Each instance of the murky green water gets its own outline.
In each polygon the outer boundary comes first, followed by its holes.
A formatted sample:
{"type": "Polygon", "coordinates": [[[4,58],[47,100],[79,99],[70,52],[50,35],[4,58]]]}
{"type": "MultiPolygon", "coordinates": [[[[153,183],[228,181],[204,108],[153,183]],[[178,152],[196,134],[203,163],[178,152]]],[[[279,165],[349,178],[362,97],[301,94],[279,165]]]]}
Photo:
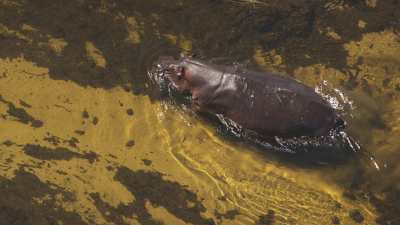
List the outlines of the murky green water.
{"type": "Polygon", "coordinates": [[[0,224],[216,224],[400,224],[400,167],[396,164],[399,159],[400,111],[400,2],[379,0],[353,1],[320,0],[312,1],[299,0],[231,1],[214,0],[168,1],[155,0],[139,1],[88,0],[54,1],[0,0],[0,224]],[[178,55],[182,52],[221,63],[237,63],[252,68],[277,71],[297,78],[333,100],[347,120],[349,133],[358,140],[364,149],[374,154],[382,169],[378,172],[364,156],[338,164],[318,165],[310,164],[303,158],[289,159],[219,135],[213,125],[172,102],[158,100],[147,80],[147,70],[159,55],[178,55]]]}

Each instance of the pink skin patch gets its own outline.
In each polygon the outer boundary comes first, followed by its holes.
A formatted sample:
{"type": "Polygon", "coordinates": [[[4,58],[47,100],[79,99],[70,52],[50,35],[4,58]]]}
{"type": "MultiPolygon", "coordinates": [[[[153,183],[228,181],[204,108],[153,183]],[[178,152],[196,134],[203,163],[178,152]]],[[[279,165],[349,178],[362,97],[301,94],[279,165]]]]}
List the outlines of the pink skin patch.
{"type": "Polygon", "coordinates": [[[168,66],[167,71],[166,69],[167,75],[166,73],[167,77],[174,87],[176,89],[180,92],[182,92],[188,90],[189,90],[189,85],[187,80],[185,76],[185,68],[181,66],[172,64],[173,65],[168,66]]]}

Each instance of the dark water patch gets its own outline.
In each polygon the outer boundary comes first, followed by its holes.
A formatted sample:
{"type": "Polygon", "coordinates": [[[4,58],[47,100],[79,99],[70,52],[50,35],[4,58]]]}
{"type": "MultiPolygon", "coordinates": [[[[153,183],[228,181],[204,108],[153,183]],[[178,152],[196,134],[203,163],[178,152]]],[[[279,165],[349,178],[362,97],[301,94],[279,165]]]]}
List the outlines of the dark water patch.
{"type": "Polygon", "coordinates": [[[239,210],[235,209],[231,209],[233,210],[228,210],[228,211],[224,213],[219,213],[218,211],[214,211],[216,212],[214,213],[217,219],[221,221],[223,219],[234,220],[236,216],[240,214],[239,210]]]}
{"type": "Polygon", "coordinates": [[[109,171],[113,171],[114,169],[114,167],[110,165],[106,166],[106,169],[109,171]]]}
{"type": "Polygon", "coordinates": [[[57,146],[63,141],[61,138],[51,134],[48,131],[46,134],[46,137],[43,138],[44,141],[46,141],[51,144],[57,146]]]}
{"type": "Polygon", "coordinates": [[[148,201],[155,207],[163,207],[171,213],[182,220],[187,223],[191,223],[195,225],[200,225],[215,224],[212,219],[205,218],[200,214],[205,213],[206,209],[197,196],[197,195],[178,183],[163,179],[162,174],[157,172],[133,171],[125,167],[119,167],[114,179],[124,185],[135,197],[135,202],[125,206],[121,205],[118,208],[122,215],[126,215],[128,216],[134,214],[138,217],[139,222],[145,224],[154,224],[154,222],[149,215],[145,208],[146,201],[148,201]]]}
{"type": "Polygon", "coordinates": [[[108,156],[114,159],[118,159],[116,158],[118,157],[112,154],[108,154],[108,156]]]}
{"type": "Polygon", "coordinates": [[[88,119],[90,117],[89,113],[85,110],[82,112],[82,116],[84,119],[88,119]]]}
{"type": "Polygon", "coordinates": [[[43,160],[69,160],[73,158],[79,158],[81,155],[66,148],[59,147],[55,148],[54,149],[45,147],[38,145],[27,144],[28,145],[25,145],[23,151],[24,149],[25,153],[32,157],[43,160]]]}
{"type": "MultiPolygon", "coordinates": [[[[117,12],[113,14],[109,13],[113,5],[111,1],[100,2],[96,1],[84,1],[74,0],[67,3],[61,0],[36,2],[23,1],[13,7],[5,7],[1,9],[0,18],[11,29],[19,30],[22,24],[27,21],[40,32],[25,33],[34,41],[29,42],[13,37],[9,38],[0,46],[1,52],[7,51],[0,56],[6,55],[12,58],[24,54],[25,58],[36,63],[41,66],[48,67],[50,77],[54,79],[71,80],[83,86],[91,86],[107,88],[128,83],[135,84],[132,88],[133,93],[141,93],[144,88],[145,68],[140,69],[142,55],[147,53],[143,50],[151,50],[152,45],[144,46],[136,48],[126,40],[128,35],[126,18],[117,12]],[[92,60],[88,57],[86,48],[89,41],[102,53],[107,65],[103,68],[95,65],[92,60]],[[49,47],[40,43],[45,43],[49,40],[47,35],[38,35],[44,33],[56,38],[62,38],[67,44],[60,55],[49,47]],[[13,11],[19,13],[9,13],[13,11]]],[[[152,39],[157,39],[156,35],[152,34],[152,39]]]]}
{"type": "Polygon", "coordinates": [[[57,173],[64,176],[68,174],[67,173],[63,171],[59,170],[56,170],[56,174],[57,173]]]}
{"type": "MultiPolygon", "coordinates": [[[[82,118],[85,119],[89,119],[91,117],[88,111],[86,110],[85,109],[82,113],[82,118]]],[[[97,125],[99,121],[98,117],[94,116],[93,117],[91,121],[93,125],[97,125]]],[[[81,123],[83,124],[86,122],[81,123]]]]}
{"type": "Polygon", "coordinates": [[[124,91],[127,92],[131,92],[132,90],[130,86],[128,85],[124,85],[122,86],[124,91]]]}
{"type": "MultiPolygon", "coordinates": [[[[46,132],[46,136],[42,139],[45,141],[55,146],[57,146],[63,143],[69,145],[70,147],[78,149],[79,140],[77,138],[73,137],[72,137],[69,139],[64,139],[60,137],[54,135],[48,132],[46,132]]],[[[84,135],[85,133],[85,131],[77,130],[74,132],[79,135],[84,135]]],[[[39,141],[35,140],[35,144],[36,143],[39,141]]]]}
{"type": "Polygon", "coordinates": [[[331,219],[332,224],[335,225],[340,225],[340,220],[337,216],[333,216],[331,219]]]}
{"type": "Polygon", "coordinates": [[[107,202],[103,201],[98,193],[90,193],[89,195],[93,200],[96,207],[107,221],[112,223],[124,225],[129,225],[128,223],[124,222],[123,217],[130,217],[133,215],[137,216],[138,221],[143,225],[164,225],[161,222],[154,220],[143,205],[137,204],[131,204],[127,206],[122,206],[120,205],[117,209],[108,204],[107,202]]]}
{"type": "Polygon", "coordinates": [[[362,223],[364,221],[364,217],[359,210],[355,209],[353,211],[352,209],[349,213],[350,219],[351,217],[354,221],[358,223],[362,223]]]}
{"type": "Polygon", "coordinates": [[[27,144],[23,147],[24,153],[34,158],[42,160],[70,160],[74,158],[77,158],[86,159],[91,163],[92,163],[99,157],[94,152],[90,152],[82,154],[83,153],[78,153],[63,147],[50,148],[38,145],[32,144],[27,144]]]}
{"type": "Polygon", "coordinates": [[[31,108],[32,106],[24,101],[20,99],[19,101],[20,105],[27,108],[31,108]]]}
{"type": "Polygon", "coordinates": [[[75,133],[82,136],[83,135],[85,134],[85,131],[81,130],[75,130],[74,133],[75,133]]]}
{"type": "Polygon", "coordinates": [[[32,127],[37,128],[41,127],[43,126],[43,122],[39,120],[36,119],[26,112],[25,109],[16,107],[12,102],[5,100],[0,94],[0,101],[8,106],[7,114],[12,117],[17,120],[16,121],[20,122],[24,124],[30,124],[32,127]]]}
{"type": "Polygon", "coordinates": [[[259,217],[259,220],[255,223],[258,225],[272,225],[274,224],[275,216],[275,212],[272,210],[268,210],[267,214],[259,217]]]}
{"type": "Polygon", "coordinates": [[[94,163],[97,159],[98,161],[98,156],[95,152],[89,151],[91,152],[88,152],[84,154],[83,154],[82,158],[83,158],[87,159],[90,163],[94,163]]]}
{"type": "Polygon", "coordinates": [[[75,148],[79,147],[76,145],[80,142],[79,141],[77,138],[73,137],[69,138],[71,139],[65,140],[62,142],[66,143],[71,147],[75,148]]]}
{"type": "MultiPolygon", "coordinates": [[[[344,194],[345,197],[352,201],[364,202],[368,202],[375,207],[377,214],[376,222],[383,225],[394,224],[398,224],[400,221],[399,214],[400,216],[400,190],[397,185],[397,181],[396,177],[388,178],[392,175],[390,171],[383,168],[380,172],[359,174],[356,174],[357,178],[344,194]]],[[[349,217],[358,223],[364,223],[364,217],[359,210],[355,209],[349,212],[349,217]]]]}
{"type": "Polygon", "coordinates": [[[342,71],[348,69],[346,61],[347,53],[342,44],[352,41],[360,41],[364,33],[375,32],[380,32],[386,30],[399,29],[400,25],[389,21],[394,21],[396,17],[400,16],[399,11],[394,9],[398,7],[394,1],[377,1],[377,7],[374,8],[366,6],[365,1],[344,1],[333,9],[327,9],[325,4],[334,2],[330,0],[322,1],[299,2],[295,8],[282,11],[289,11],[288,16],[283,19],[285,26],[278,26],[283,24],[274,25],[273,36],[279,41],[275,41],[272,37],[266,44],[275,43],[279,43],[274,47],[278,53],[284,57],[285,64],[291,68],[310,65],[316,63],[321,63],[342,71]],[[330,30],[338,34],[339,39],[332,38],[329,34],[330,30]],[[295,37],[303,32],[309,30],[308,36],[295,37]],[[360,20],[368,24],[363,28],[359,26],[360,20]],[[293,31],[293,34],[287,33],[293,31]]]}
{"type": "Polygon", "coordinates": [[[99,119],[95,116],[94,115],[92,122],[93,125],[97,125],[99,121],[99,119]]]}
{"type": "Polygon", "coordinates": [[[134,146],[135,146],[135,141],[134,140],[130,140],[126,143],[126,147],[130,148],[134,146]]]}
{"type": "Polygon", "coordinates": [[[68,112],[71,112],[71,110],[62,105],[54,104],[55,107],[63,109],[68,112]]]}
{"type": "Polygon", "coordinates": [[[126,111],[129,116],[133,116],[134,112],[133,109],[129,108],[130,109],[126,109],[128,110],[126,111]]]}
{"type": "Polygon", "coordinates": [[[152,163],[152,161],[148,159],[142,159],[143,163],[147,166],[150,166],[152,163]]]}
{"type": "Polygon", "coordinates": [[[397,191],[394,186],[390,186],[385,190],[381,192],[379,198],[377,195],[370,193],[367,196],[369,197],[370,201],[375,207],[379,214],[378,215],[378,219],[377,217],[376,222],[383,225],[392,224],[400,224],[400,217],[399,219],[400,211],[400,191],[397,187],[397,191]],[[384,197],[382,197],[383,194],[384,197]]]}
{"type": "Polygon", "coordinates": [[[7,72],[3,72],[1,76],[0,75],[0,79],[5,78],[7,78],[7,72]]]}
{"type": "Polygon", "coordinates": [[[16,145],[16,143],[11,141],[12,140],[5,140],[2,144],[6,146],[6,147],[10,147],[11,146],[16,145]]]}
{"type": "Polygon", "coordinates": [[[29,224],[32,225],[67,224],[86,225],[80,215],[74,212],[68,212],[59,206],[57,199],[61,197],[63,201],[67,202],[74,201],[74,195],[62,189],[62,188],[44,183],[31,173],[20,170],[16,172],[14,179],[8,179],[0,176],[0,195],[2,196],[0,199],[0,224],[15,225],[29,224]],[[36,200],[40,198],[40,203],[36,200]]]}
{"type": "Polygon", "coordinates": [[[36,120],[31,121],[31,126],[35,128],[38,128],[43,126],[43,122],[39,120],[34,119],[36,120]]]}

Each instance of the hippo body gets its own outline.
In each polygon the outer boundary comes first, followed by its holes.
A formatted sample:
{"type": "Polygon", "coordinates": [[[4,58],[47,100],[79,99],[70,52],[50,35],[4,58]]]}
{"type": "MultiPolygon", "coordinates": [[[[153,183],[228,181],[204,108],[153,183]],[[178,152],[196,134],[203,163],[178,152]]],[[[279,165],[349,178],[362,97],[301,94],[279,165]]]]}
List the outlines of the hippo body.
{"type": "Polygon", "coordinates": [[[231,66],[221,66],[187,58],[176,60],[169,58],[160,59],[160,66],[166,70],[165,75],[175,90],[191,94],[193,109],[220,115],[233,121],[245,129],[251,130],[264,137],[287,137],[320,136],[326,135],[340,124],[344,123],[329,104],[311,88],[304,85],[295,80],[271,73],[251,71],[231,66]]]}

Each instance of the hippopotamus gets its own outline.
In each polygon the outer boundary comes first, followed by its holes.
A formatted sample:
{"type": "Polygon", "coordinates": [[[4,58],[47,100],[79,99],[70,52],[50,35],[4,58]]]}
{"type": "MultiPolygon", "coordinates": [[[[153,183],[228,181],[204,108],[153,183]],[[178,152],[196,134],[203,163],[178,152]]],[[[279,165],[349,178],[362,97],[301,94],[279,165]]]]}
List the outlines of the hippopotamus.
{"type": "Polygon", "coordinates": [[[330,131],[344,125],[344,122],[327,101],[318,94],[311,88],[294,79],[270,72],[264,72],[254,71],[234,66],[218,65],[182,56],[178,61],[171,57],[160,57],[157,64],[163,72],[164,79],[169,82],[173,89],[180,93],[186,93],[192,96],[191,107],[196,111],[211,113],[229,119],[244,129],[251,130],[264,137],[281,137],[286,138],[307,136],[311,137],[328,135],[330,131]]]}

